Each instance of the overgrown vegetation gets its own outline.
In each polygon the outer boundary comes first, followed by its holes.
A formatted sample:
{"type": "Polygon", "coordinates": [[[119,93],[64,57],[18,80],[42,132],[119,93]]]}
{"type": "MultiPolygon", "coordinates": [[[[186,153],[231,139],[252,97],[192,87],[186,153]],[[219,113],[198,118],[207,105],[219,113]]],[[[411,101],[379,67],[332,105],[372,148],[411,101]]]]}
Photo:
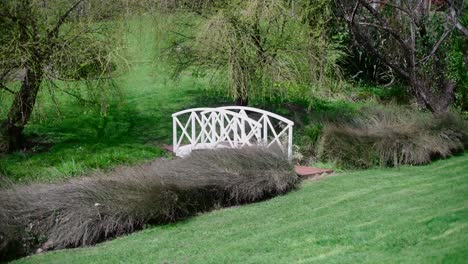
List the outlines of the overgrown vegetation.
{"type": "Polygon", "coordinates": [[[464,150],[468,145],[468,123],[455,114],[447,113],[436,116],[415,112],[410,109],[392,107],[368,108],[364,107],[359,111],[363,114],[359,117],[355,117],[345,122],[331,122],[325,125],[318,146],[318,154],[321,160],[331,161],[341,167],[348,168],[368,168],[374,166],[399,166],[405,164],[419,165],[428,163],[435,158],[444,158],[464,150]]]}
{"type": "Polygon", "coordinates": [[[299,181],[291,166],[283,156],[262,148],[244,148],[242,149],[223,149],[195,152],[187,158],[168,161],[161,160],[135,167],[119,168],[110,173],[77,179],[64,183],[44,185],[15,186],[1,191],[0,198],[0,219],[2,223],[0,230],[1,245],[0,250],[0,258],[26,254],[41,246],[43,250],[92,245],[105,240],[141,229],[146,224],[165,224],[189,217],[196,213],[208,211],[215,208],[253,202],[272,197],[295,188],[299,181]]]}

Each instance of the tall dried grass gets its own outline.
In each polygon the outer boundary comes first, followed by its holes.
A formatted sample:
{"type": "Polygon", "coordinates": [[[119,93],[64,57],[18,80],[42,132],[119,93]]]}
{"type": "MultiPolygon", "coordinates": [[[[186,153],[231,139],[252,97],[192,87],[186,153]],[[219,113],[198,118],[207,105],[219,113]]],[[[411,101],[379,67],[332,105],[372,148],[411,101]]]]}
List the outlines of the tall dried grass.
{"type": "Polygon", "coordinates": [[[377,165],[384,166],[398,166],[404,164],[425,164],[436,158],[449,156],[463,149],[468,146],[467,122],[455,114],[447,113],[439,115],[425,114],[409,109],[391,107],[386,109],[382,108],[371,109],[367,108],[362,111],[366,114],[345,123],[329,123],[324,128],[318,149],[319,155],[321,159],[335,162],[338,166],[346,168],[366,168],[377,165]]]}
{"type": "Polygon", "coordinates": [[[145,224],[161,224],[173,222],[195,214],[223,206],[235,205],[257,201],[287,192],[297,186],[298,179],[291,166],[281,154],[277,154],[262,148],[247,148],[243,149],[223,149],[195,152],[187,158],[168,161],[159,161],[135,167],[123,167],[106,174],[102,173],[57,184],[37,184],[9,188],[0,194],[0,235],[2,239],[0,245],[0,256],[24,254],[40,246],[50,248],[60,248],[86,246],[143,228],[145,224]]]}

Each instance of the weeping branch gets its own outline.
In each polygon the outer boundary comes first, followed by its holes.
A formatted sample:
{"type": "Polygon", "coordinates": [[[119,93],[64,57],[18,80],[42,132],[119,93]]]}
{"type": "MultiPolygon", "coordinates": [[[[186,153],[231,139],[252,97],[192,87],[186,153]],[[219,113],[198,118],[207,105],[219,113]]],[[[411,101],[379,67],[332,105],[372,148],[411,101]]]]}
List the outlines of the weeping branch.
{"type": "Polygon", "coordinates": [[[0,83],[0,88],[12,94],[17,94],[12,90],[10,89],[2,83],[0,83]]]}
{"type": "Polygon", "coordinates": [[[79,0],[69,8],[58,20],[55,26],[47,34],[49,38],[57,38],[59,31],[60,28],[74,9],[76,9],[81,2],[83,2],[83,0],[79,0]]]}

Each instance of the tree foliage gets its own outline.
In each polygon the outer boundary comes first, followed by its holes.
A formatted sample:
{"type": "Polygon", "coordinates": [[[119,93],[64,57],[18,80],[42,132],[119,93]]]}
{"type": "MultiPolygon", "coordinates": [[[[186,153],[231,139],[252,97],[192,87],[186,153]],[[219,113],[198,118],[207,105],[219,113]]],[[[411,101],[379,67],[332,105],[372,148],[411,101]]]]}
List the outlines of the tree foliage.
{"type": "MultiPolygon", "coordinates": [[[[106,9],[106,5],[104,1],[85,0],[69,1],[5,0],[0,7],[0,85],[0,93],[9,93],[13,98],[5,120],[0,125],[0,153],[17,149],[23,146],[25,142],[23,131],[31,116],[35,105],[37,96],[41,88],[47,84],[52,87],[49,91],[61,89],[55,82],[60,81],[71,82],[81,80],[86,80],[89,87],[103,90],[112,82],[109,78],[111,73],[115,68],[113,52],[118,42],[110,36],[111,26],[102,15],[106,9]]],[[[63,88],[64,92],[83,100],[77,95],[63,88]]],[[[111,16],[111,12],[106,15],[111,16]]]]}
{"type": "Polygon", "coordinates": [[[327,35],[326,25],[332,14],[329,1],[318,1],[321,3],[310,3],[306,1],[274,1],[250,0],[248,1],[232,1],[217,5],[215,12],[211,12],[207,19],[195,36],[186,38],[185,42],[174,45],[173,52],[179,61],[177,71],[181,71],[193,66],[227,77],[227,84],[230,95],[241,105],[246,105],[251,97],[257,98],[280,97],[284,98],[287,93],[299,87],[306,87],[306,92],[301,92],[300,97],[309,97],[314,91],[335,86],[340,82],[340,71],[336,63],[345,55],[339,48],[327,35]]]}

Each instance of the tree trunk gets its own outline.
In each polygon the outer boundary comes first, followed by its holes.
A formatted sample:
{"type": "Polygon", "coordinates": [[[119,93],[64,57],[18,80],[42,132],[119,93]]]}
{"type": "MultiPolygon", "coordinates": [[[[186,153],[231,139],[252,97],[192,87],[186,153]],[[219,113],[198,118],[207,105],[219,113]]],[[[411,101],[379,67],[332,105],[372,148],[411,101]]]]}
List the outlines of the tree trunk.
{"type": "Polygon", "coordinates": [[[2,123],[0,129],[0,154],[17,150],[24,146],[24,142],[23,131],[25,126],[29,120],[32,113],[43,76],[43,70],[39,67],[26,68],[26,72],[20,89],[16,94],[7,116],[7,117],[2,123]]]}
{"type": "Polygon", "coordinates": [[[237,97],[235,101],[236,105],[239,106],[247,106],[248,104],[248,97],[243,96],[245,97],[240,96],[242,97],[237,97]]]}
{"type": "Polygon", "coordinates": [[[422,105],[430,111],[434,113],[440,113],[447,112],[450,106],[454,101],[455,96],[454,92],[456,86],[454,82],[449,80],[445,80],[439,89],[433,92],[430,85],[425,82],[415,78],[410,80],[410,84],[412,88],[412,92],[418,103],[422,105]]]}
{"type": "Polygon", "coordinates": [[[246,67],[247,63],[242,62],[240,64],[238,72],[236,72],[235,77],[237,78],[236,83],[236,91],[235,102],[237,106],[246,106],[248,105],[249,97],[249,85],[251,85],[249,78],[248,79],[249,73],[249,67],[246,67]]]}
{"type": "Polygon", "coordinates": [[[442,88],[441,86],[441,94],[436,96],[438,101],[437,104],[437,108],[436,112],[446,112],[448,111],[450,106],[454,103],[455,99],[455,91],[456,83],[448,79],[444,81],[443,86],[442,88]]]}

